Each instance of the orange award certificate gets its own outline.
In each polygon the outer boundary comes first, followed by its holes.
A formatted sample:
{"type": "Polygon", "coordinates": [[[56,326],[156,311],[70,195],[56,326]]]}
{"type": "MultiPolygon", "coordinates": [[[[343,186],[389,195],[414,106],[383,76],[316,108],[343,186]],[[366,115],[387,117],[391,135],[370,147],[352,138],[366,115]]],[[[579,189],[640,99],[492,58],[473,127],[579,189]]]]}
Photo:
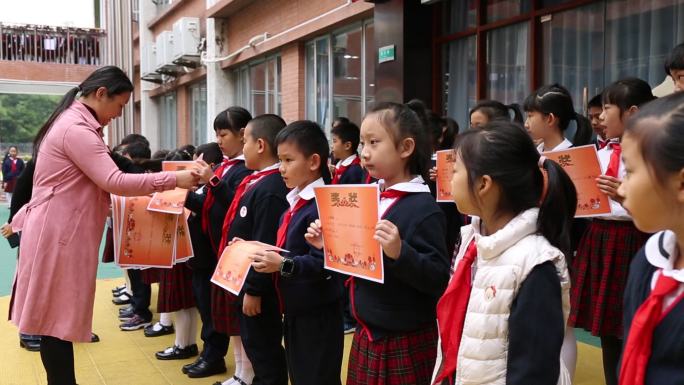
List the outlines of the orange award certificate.
{"type": "MultiPolygon", "coordinates": [[[[188,190],[187,189],[175,188],[175,189],[157,193],[154,194],[147,208],[147,210],[173,214],[182,214],[188,190]]],[[[162,164],[162,171],[176,171],[185,170],[195,163],[194,161],[164,161],[162,164]]]]}
{"type": "Polygon", "coordinates": [[[375,185],[340,185],[316,187],[315,192],[319,215],[322,226],[322,230],[324,254],[324,267],[327,269],[380,283],[384,283],[384,275],[383,256],[380,244],[374,239],[375,227],[379,219],[379,186],[375,185]]]}
{"type": "Polygon", "coordinates": [[[119,265],[123,267],[156,267],[169,268],[173,266],[173,256],[176,239],[177,216],[146,210],[151,198],[147,196],[122,198],[123,208],[120,238],[119,265]]]}
{"type": "Polygon", "coordinates": [[[547,158],[556,162],[562,167],[572,180],[576,188],[578,201],[576,214],[575,217],[590,217],[603,215],[611,213],[609,198],[599,190],[595,179],[602,174],[600,165],[596,149],[594,145],[586,145],[565,150],[548,152],[543,153],[547,158]]]}
{"type": "Polygon", "coordinates": [[[437,159],[436,165],[437,169],[436,186],[437,194],[436,198],[437,202],[454,202],[451,190],[451,181],[454,171],[454,166],[456,158],[453,150],[436,151],[437,159]]]}
{"type": "Polygon", "coordinates": [[[178,223],[177,225],[176,242],[175,244],[176,246],[174,255],[175,263],[180,263],[184,262],[188,260],[194,256],[188,224],[186,215],[178,215],[177,218],[178,223]]]}
{"type": "Polygon", "coordinates": [[[237,241],[224,249],[211,280],[211,282],[235,295],[239,295],[244,283],[252,261],[247,257],[259,251],[283,251],[285,250],[267,244],[255,241],[237,241]]]}

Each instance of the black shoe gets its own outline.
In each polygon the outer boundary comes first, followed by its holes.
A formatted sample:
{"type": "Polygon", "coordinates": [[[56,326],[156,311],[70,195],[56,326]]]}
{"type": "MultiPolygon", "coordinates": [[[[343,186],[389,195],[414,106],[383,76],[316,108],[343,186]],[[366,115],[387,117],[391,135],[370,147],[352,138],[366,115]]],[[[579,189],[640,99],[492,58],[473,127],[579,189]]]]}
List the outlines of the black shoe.
{"type": "Polygon", "coordinates": [[[155,323],[155,324],[145,327],[144,332],[145,337],[156,337],[175,333],[173,325],[167,326],[164,325],[159,322],[155,323]],[[157,324],[159,326],[157,329],[157,324]]]}
{"type": "Polygon", "coordinates": [[[126,293],[124,293],[119,296],[112,299],[112,302],[116,305],[126,305],[131,303],[131,297],[126,293]]]}
{"type": "Polygon", "coordinates": [[[196,356],[199,354],[197,345],[195,343],[184,348],[181,348],[177,346],[170,347],[164,350],[155,353],[155,357],[159,360],[170,360],[185,359],[196,356]]]}
{"type": "Polygon", "coordinates": [[[100,340],[99,336],[97,334],[93,333],[91,333],[91,338],[90,342],[93,343],[99,342],[100,340]]]}
{"type": "Polygon", "coordinates": [[[20,335],[20,347],[24,348],[28,351],[36,352],[40,350],[41,343],[40,336],[28,335],[20,335]]]}
{"type": "Polygon", "coordinates": [[[184,374],[188,374],[188,371],[193,367],[197,365],[203,358],[200,356],[193,362],[189,364],[184,365],[182,368],[182,373],[184,374]]]}
{"type": "Polygon", "coordinates": [[[135,312],[133,308],[130,308],[130,310],[120,312],[118,317],[120,321],[124,322],[129,320],[135,316],[135,312]]]}
{"type": "Polygon", "coordinates": [[[125,284],[117,286],[111,290],[113,292],[111,293],[119,292],[126,289],[126,285],[125,284]]]}
{"type": "Polygon", "coordinates": [[[200,358],[195,366],[190,368],[187,373],[188,377],[193,378],[202,378],[212,376],[218,374],[222,374],[227,372],[224,360],[220,360],[212,363],[210,363],[201,358],[200,358]]]}

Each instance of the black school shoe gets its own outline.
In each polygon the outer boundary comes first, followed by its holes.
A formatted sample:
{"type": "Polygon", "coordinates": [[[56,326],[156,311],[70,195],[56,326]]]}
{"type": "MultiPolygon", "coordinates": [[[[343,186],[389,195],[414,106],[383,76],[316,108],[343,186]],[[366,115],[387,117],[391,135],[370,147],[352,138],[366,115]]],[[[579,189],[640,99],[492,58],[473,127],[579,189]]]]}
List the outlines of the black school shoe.
{"type": "Polygon", "coordinates": [[[112,292],[113,293],[120,292],[126,289],[126,285],[125,284],[117,286],[111,290],[112,292]]]}
{"type": "Polygon", "coordinates": [[[196,356],[199,354],[198,348],[196,344],[193,344],[181,349],[180,347],[175,345],[164,350],[155,353],[155,357],[159,360],[172,360],[185,359],[196,356]]]}
{"type": "Polygon", "coordinates": [[[24,348],[28,351],[36,352],[41,350],[40,349],[41,337],[36,335],[32,335],[20,334],[20,342],[19,340],[20,347],[24,348]]]}
{"type": "Polygon", "coordinates": [[[197,365],[203,358],[200,356],[193,362],[189,364],[183,365],[182,369],[182,373],[184,374],[188,374],[188,371],[193,367],[197,365]]]}
{"type": "Polygon", "coordinates": [[[212,363],[208,362],[201,358],[200,358],[196,364],[187,370],[188,377],[193,378],[201,378],[213,376],[213,375],[226,373],[227,371],[224,360],[220,360],[212,363]]]}
{"type": "Polygon", "coordinates": [[[159,322],[155,323],[155,324],[145,327],[144,332],[145,337],[156,337],[175,333],[173,325],[168,326],[164,325],[159,322]],[[158,323],[159,327],[156,327],[158,323]]]}

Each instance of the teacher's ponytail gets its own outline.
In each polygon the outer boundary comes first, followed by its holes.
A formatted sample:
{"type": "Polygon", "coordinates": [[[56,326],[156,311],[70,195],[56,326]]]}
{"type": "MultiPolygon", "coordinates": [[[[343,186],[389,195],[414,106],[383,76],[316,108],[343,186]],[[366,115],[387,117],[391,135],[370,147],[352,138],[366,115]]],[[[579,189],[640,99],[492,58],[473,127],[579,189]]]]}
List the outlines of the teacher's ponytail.
{"type": "Polygon", "coordinates": [[[111,97],[127,92],[133,92],[133,85],[124,71],[115,66],[106,66],[97,69],[93,72],[78,86],[74,87],[67,92],[61,100],[58,105],[38,132],[33,142],[33,159],[37,158],[40,146],[44,138],[55,121],[65,110],[69,108],[79,94],[82,96],[87,96],[95,92],[102,87],[107,88],[107,95],[111,97]]]}

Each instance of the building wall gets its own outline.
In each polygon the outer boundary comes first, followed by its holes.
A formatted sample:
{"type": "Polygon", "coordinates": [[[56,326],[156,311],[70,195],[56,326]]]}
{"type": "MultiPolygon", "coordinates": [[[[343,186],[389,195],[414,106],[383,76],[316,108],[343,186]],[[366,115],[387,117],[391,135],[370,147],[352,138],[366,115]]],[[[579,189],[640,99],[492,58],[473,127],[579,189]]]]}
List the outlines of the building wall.
{"type": "Polygon", "coordinates": [[[47,81],[64,82],[73,82],[80,83],[92,72],[97,68],[97,66],[69,64],[20,61],[6,61],[0,60],[0,78],[12,80],[47,81]]]}
{"type": "MultiPolygon", "coordinates": [[[[202,37],[206,37],[209,57],[224,57],[244,46],[256,35],[268,33],[268,40],[246,50],[232,59],[213,63],[206,63],[205,67],[196,70],[160,85],[138,80],[136,84],[136,98],[143,99],[142,103],[147,106],[154,106],[157,98],[169,92],[176,92],[178,125],[177,140],[178,146],[188,143],[192,140],[189,85],[207,79],[207,129],[209,138],[213,138],[212,122],[218,112],[236,103],[233,69],[272,54],[280,54],[281,62],[280,88],[281,92],[281,115],[288,122],[305,118],[305,42],[315,37],[359,20],[372,17],[373,4],[362,1],[351,3],[332,13],[321,17],[325,13],[347,4],[345,0],[268,0],[248,2],[242,1],[245,5],[237,11],[226,11],[232,2],[217,2],[227,4],[215,14],[216,7],[207,10],[207,0],[179,0],[161,15],[149,13],[149,5],[146,13],[141,11],[139,38],[134,40],[135,62],[139,64],[142,51],[139,47],[165,30],[172,30],[173,23],[181,17],[188,16],[199,17],[202,37]],[[292,28],[312,19],[317,19],[300,27],[292,28]]],[[[151,127],[151,116],[135,118],[136,130],[149,133],[149,129],[140,129],[136,125],[151,127]]],[[[136,108],[137,113],[160,114],[160,109],[136,108]]],[[[136,77],[140,79],[140,68],[136,65],[136,77]]],[[[158,136],[160,129],[157,124],[154,129],[158,136]]],[[[153,152],[155,144],[159,140],[152,140],[153,152]]]]}

